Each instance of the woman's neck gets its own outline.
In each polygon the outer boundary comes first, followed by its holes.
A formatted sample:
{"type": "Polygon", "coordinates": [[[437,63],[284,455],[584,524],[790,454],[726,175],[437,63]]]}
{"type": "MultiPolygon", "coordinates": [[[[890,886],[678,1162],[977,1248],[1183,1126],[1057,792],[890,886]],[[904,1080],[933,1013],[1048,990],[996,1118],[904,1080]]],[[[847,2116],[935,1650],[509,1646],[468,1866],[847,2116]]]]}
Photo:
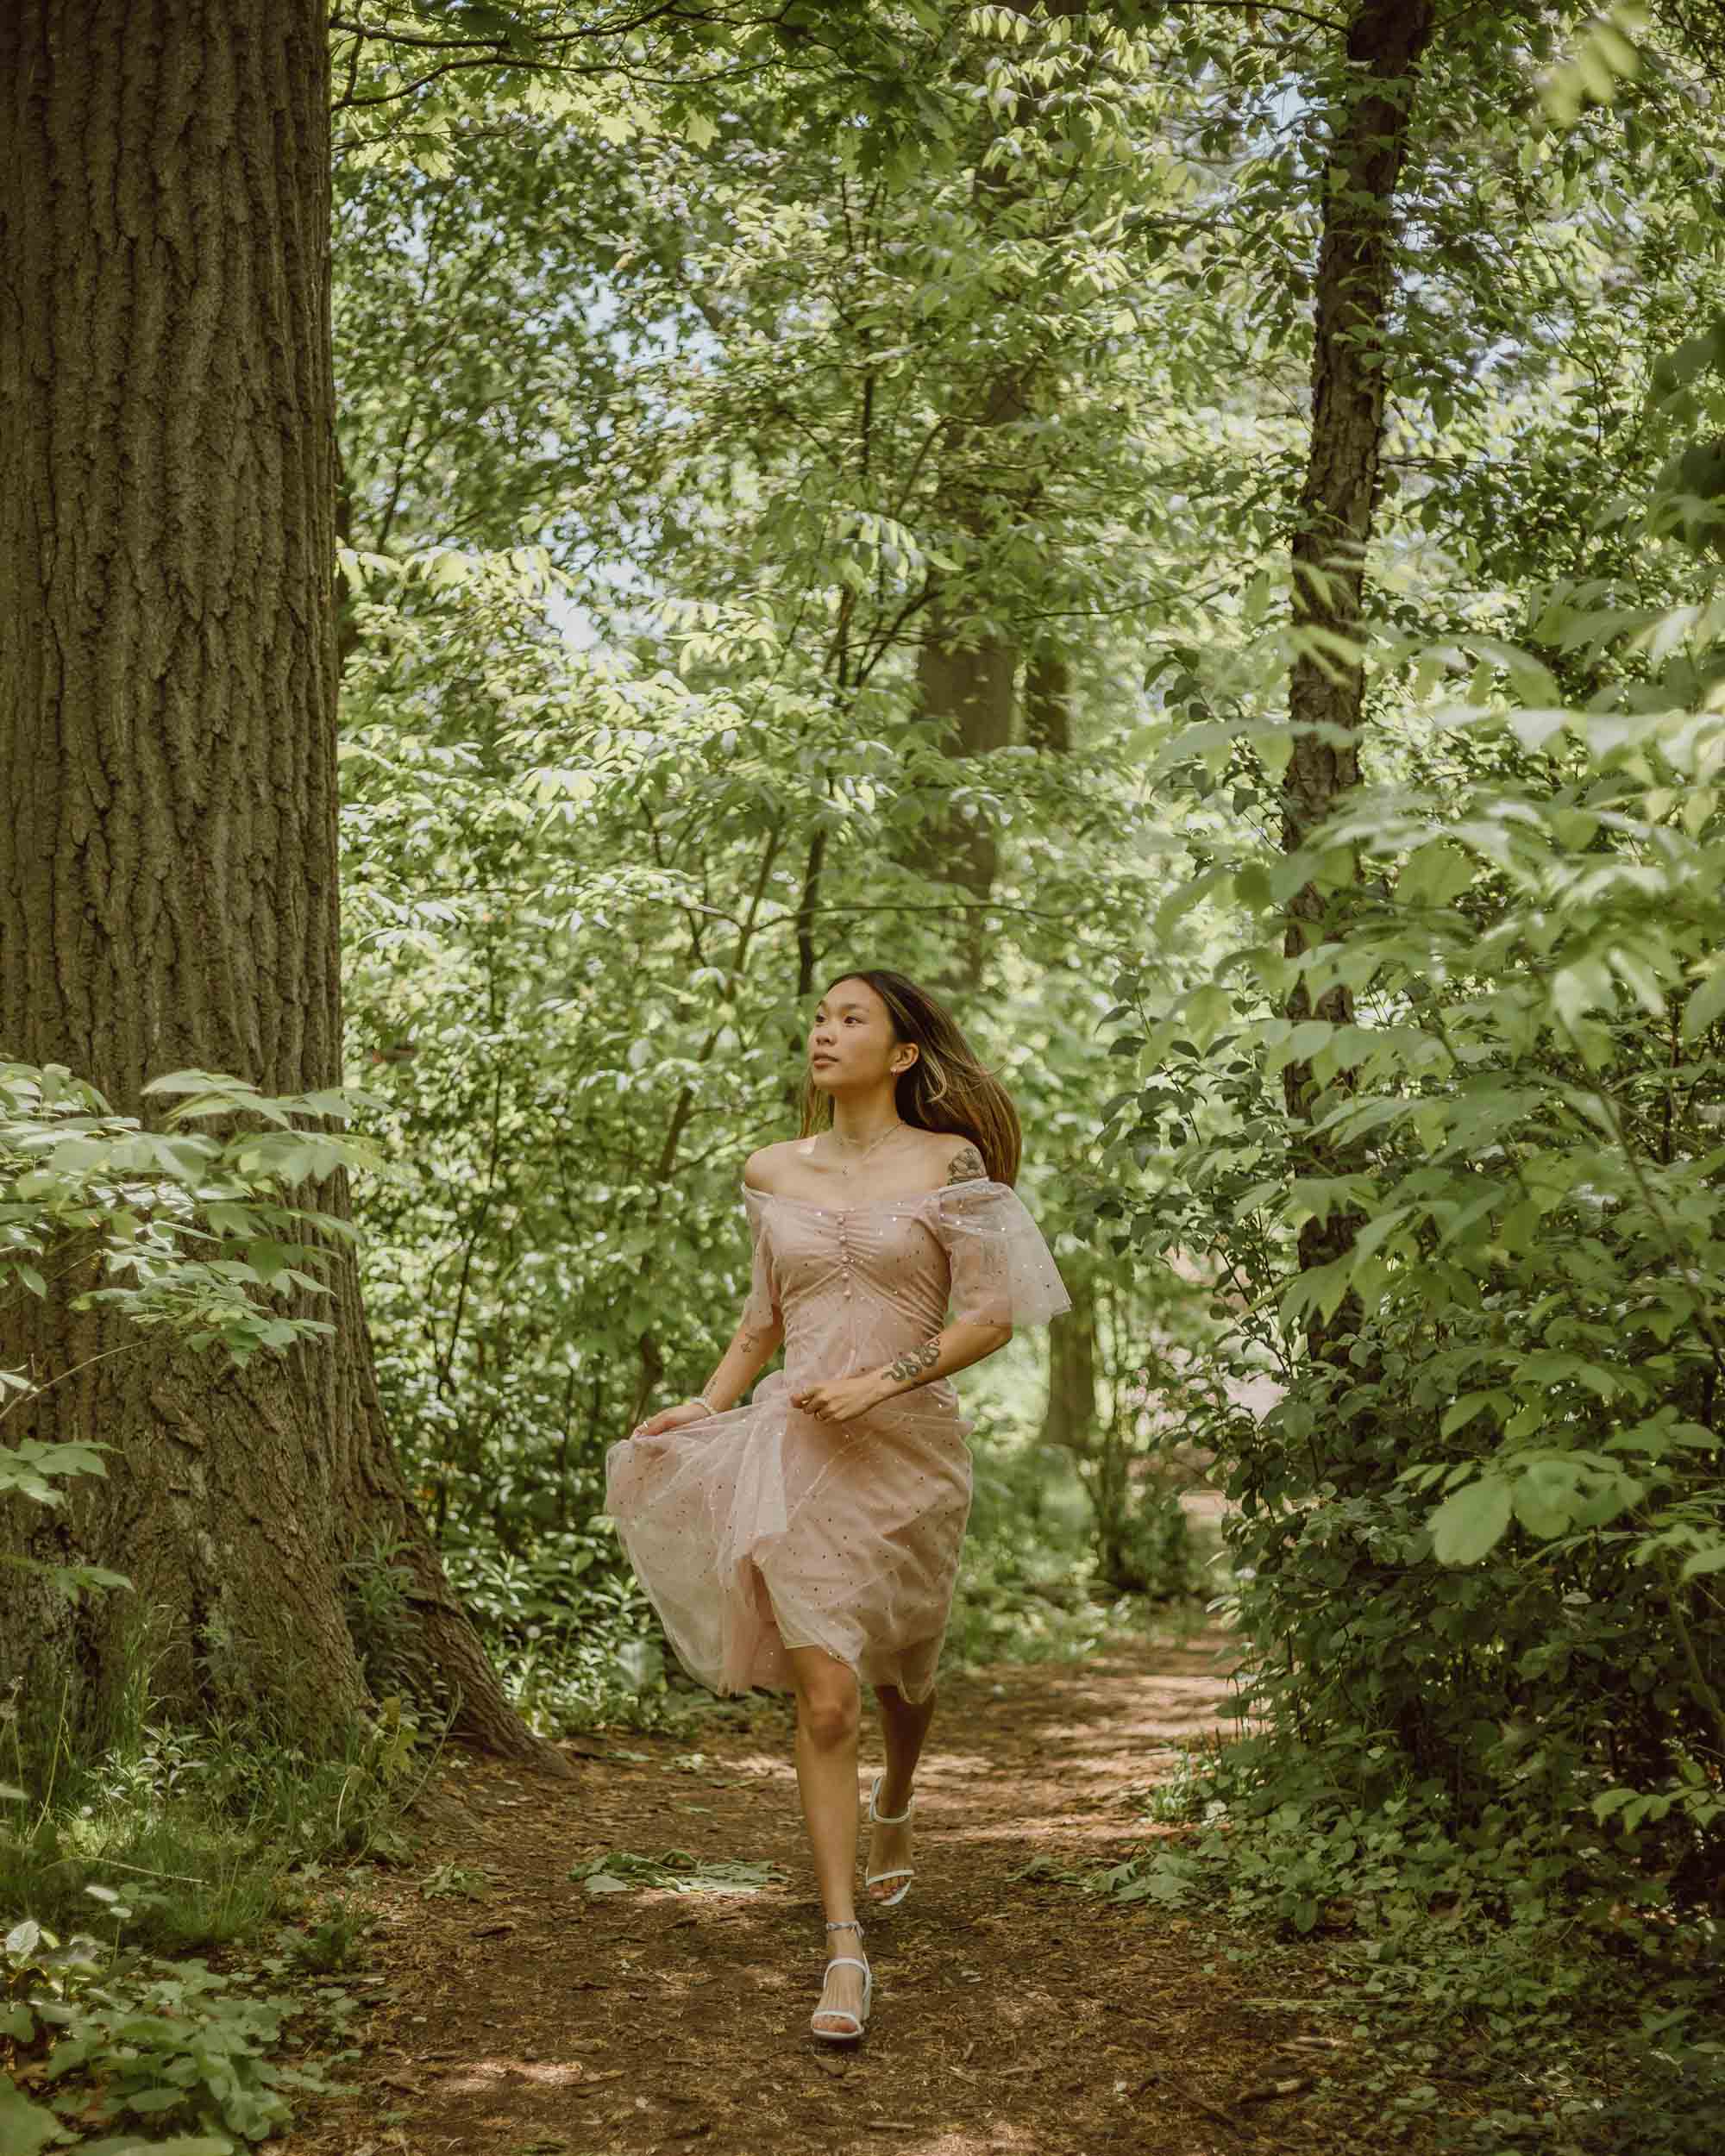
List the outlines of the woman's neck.
{"type": "Polygon", "coordinates": [[[833,1105],[832,1131],[843,1150],[854,1150],[870,1144],[900,1121],[892,1088],[887,1088],[857,1100],[835,1099],[833,1105]]]}

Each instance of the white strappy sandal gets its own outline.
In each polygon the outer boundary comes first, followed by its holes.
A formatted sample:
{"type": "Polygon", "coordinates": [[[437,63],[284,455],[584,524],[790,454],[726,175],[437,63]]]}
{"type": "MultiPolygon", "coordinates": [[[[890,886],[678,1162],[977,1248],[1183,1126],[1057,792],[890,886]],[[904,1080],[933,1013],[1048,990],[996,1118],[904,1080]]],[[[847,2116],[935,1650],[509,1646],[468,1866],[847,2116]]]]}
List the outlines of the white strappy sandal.
{"type": "MultiPolygon", "coordinates": [[[[879,1910],[892,1908],[903,1902],[909,1891],[915,1867],[907,1865],[890,1869],[879,1874],[865,1874],[865,1889],[887,1880],[902,1877],[906,1882],[895,1893],[885,1897],[869,1897],[872,1907],[879,1910]]],[[[870,1825],[897,1825],[909,1821],[914,1809],[914,1796],[910,1801],[903,1812],[896,1816],[881,1814],[877,1810],[876,1801],[885,1774],[877,1774],[872,1783],[868,1803],[867,1818],[870,1825]]]]}
{"type": "MultiPolygon", "coordinates": [[[[860,2015],[850,2009],[817,2007],[812,2018],[811,2033],[816,2039],[837,2043],[855,2043],[861,2039],[869,2010],[872,1989],[872,1973],[866,1960],[856,1957],[837,1956],[829,1958],[824,1973],[823,1993],[825,1976],[836,1965],[856,1966],[864,1971],[863,1997],[860,2015]],[[814,2025],[822,2019],[847,2021],[856,2024],[852,2029],[834,2029],[814,2025]]],[[[826,1931],[854,1929],[860,1943],[863,1927],[856,1920],[828,1921],[826,1931]]]]}

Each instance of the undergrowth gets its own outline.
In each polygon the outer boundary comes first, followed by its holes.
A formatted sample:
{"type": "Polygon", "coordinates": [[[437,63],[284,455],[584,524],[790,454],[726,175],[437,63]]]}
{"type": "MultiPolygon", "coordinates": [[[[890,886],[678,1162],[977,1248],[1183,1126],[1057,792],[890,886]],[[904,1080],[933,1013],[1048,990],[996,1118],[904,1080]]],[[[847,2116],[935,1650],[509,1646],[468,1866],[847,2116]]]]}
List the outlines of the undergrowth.
{"type": "Polygon", "coordinates": [[[1383,2099],[1386,2140],[1421,2115],[1435,2127],[1439,2147],[1468,2156],[1710,2156],[1725,2138],[1725,1960],[1717,1916],[1673,1897],[1669,1879],[1649,1872],[1606,1823],[1590,1846],[1578,1847],[1570,1823],[1496,1803],[1458,1822],[1449,1791],[1410,1779],[1370,1796],[1341,1789],[1320,1757],[1295,1760],[1269,1737],[1246,1738],[1229,1745],[1193,1748],[1176,1777],[1145,1795],[1152,1839],[1129,1859],[1095,1873],[1063,1875],[1120,1905],[1222,1917],[1228,1959],[1251,1960],[1303,1936],[1324,1943],[1325,1984],[1308,2002],[1314,2013],[1333,2000],[1371,2060],[1368,2083],[1383,2099]]]}
{"type": "Polygon", "coordinates": [[[325,2090],[343,2062],[354,1997],[336,1977],[359,1961],[366,1919],[327,1888],[335,1868],[364,1858],[401,1859],[408,1851],[400,1820],[438,1752],[396,1701],[354,1731],[342,1756],[315,1759],[256,1729],[221,1723],[193,1733],[156,1719],[141,1685],[105,1750],[81,1757],[61,1717],[25,1727],[11,1705],[0,1725],[0,2134],[6,2156],[64,2147],[97,2156],[150,2148],[184,2156],[220,2156],[287,2129],[294,2092],[325,2090]]]}

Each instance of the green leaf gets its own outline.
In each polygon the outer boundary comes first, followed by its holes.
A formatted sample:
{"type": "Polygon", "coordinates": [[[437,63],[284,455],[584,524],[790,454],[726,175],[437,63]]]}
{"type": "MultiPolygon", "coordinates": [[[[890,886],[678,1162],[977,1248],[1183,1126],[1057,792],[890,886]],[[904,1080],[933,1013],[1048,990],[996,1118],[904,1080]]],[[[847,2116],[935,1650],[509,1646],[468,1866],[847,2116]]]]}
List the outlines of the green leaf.
{"type": "Polygon", "coordinates": [[[1599,828],[1599,817],[1587,811],[1575,808],[1562,808],[1552,812],[1549,821],[1560,844],[1569,850],[1578,851],[1590,844],[1599,828]]]}
{"type": "Polygon", "coordinates": [[[176,2086],[157,2086],[129,2094],[126,2100],[128,2107],[137,2113],[146,2115],[166,2112],[185,2102],[188,2092],[186,2089],[176,2086]]]}
{"type": "Polygon", "coordinates": [[[1465,1394],[1446,1409],[1440,1424],[1440,1435],[1447,1438],[1489,1407],[1498,1419],[1510,1402],[1510,1395],[1499,1388],[1486,1388],[1465,1394]]]}
{"type": "Polygon", "coordinates": [[[1725,1012],[1725,962],[1719,962],[1689,994],[1683,1013],[1682,1033],[1684,1040],[1693,1040],[1706,1031],[1725,1012]]]}
{"type": "Polygon", "coordinates": [[[1266,910],[1273,904],[1273,893],[1268,869],[1261,862],[1249,862],[1235,871],[1233,879],[1234,894],[1238,903],[1254,911],[1266,910]]]}
{"type": "Polygon", "coordinates": [[[1257,751],[1269,777],[1274,782],[1279,783],[1291,759],[1294,736],[1289,730],[1279,728],[1259,735],[1256,742],[1257,751]]]}
{"type": "Polygon", "coordinates": [[[1552,1006],[1562,1024],[1571,1031],[1575,1029],[1589,1009],[1603,1006],[1609,1008],[1613,1000],[1609,974],[1603,962],[1589,958],[1560,968],[1552,977],[1551,984],[1552,1006]]]}
{"type": "Polygon", "coordinates": [[[1184,1005],[1184,1016],[1194,1037],[1201,1047],[1207,1046],[1229,1018],[1232,1010],[1231,999],[1226,989],[1213,983],[1201,986],[1189,992],[1184,1005]]]}
{"type": "Polygon", "coordinates": [[[235,2156],[236,2144],[225,2137],[206,2134],[175,2136],[165,2141],[144,2140],[133,2134],[91,2141],[79,2141],[76,2146],[75,2156],[235,2156]]]}
{"type": "Polygon", "coordinates": [[[36,2156],[37,2152],[61,2140],[60,2122],[54,2114],[27,2099],[18,2090],[9,2076],[0,2074],[0,2147],[9,2156],[36,2156]]]}
{"type": "Polygon", "coordinates": [[[1528,1532],[1541,1539],[1551,1539],[1565,1532],[1572,1522],[1576,1492],[1574,1479],[1559,1463],[1539,1463],[1518,1477],[1512,1490],[1515,1517],[1528,1532]]]}
{"type": "Polygon", "coordinates": [[[1465,852],[1444,839],[1433,839],[1417,849],[1409,858],[1398,880],[1398,894],[1409,903],[1447,906],[1472,884],[1476,873],[1473,862],[1465,852]]]}
{"type": "Polygon", "coordinates": [[[1454,1493],[1430,1515],[1426,1525],[1433,1538],[1434,1553],[1440,1563],[1455,1565],[1473,1564],[1486,1556],[1504,1534],[1511,1519],[1512,1503],[1510,1486],[1500,1475],[1486,1475],[1454,1493]]]}
{"type": "Polygon", "coordinates": [[[1555,735],[1561,731],[1567,722],[1569,714],[1562,709],[1517,709],[1509,714],[1508,721],[1510,730],[1523,747],[1530,752],[1537,752],[1555,735]]]}

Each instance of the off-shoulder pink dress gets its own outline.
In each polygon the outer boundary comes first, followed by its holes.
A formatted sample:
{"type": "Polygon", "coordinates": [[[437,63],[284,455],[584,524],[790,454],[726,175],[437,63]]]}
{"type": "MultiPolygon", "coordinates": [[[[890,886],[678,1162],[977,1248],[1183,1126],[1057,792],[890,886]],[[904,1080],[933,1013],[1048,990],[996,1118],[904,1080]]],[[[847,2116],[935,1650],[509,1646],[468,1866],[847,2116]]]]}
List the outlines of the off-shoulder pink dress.
{"type": "Polygon", "coordinates": [[[749,1403],[650,1438],[625,1438],[607,1450],[607,1509],[683,1667],[716,1692],[793,1688],[787,1649],[819,1645],[872,1684],[893,1684],[914,1701],[932,1690],[971,1497],[971,1463],[955,1390],[944,1378],[912,1389],[844,1424],[825,1424],[791,1405],[793,1391],[878,1366],[926,1340],[952,1318],[1016,1326],[1044,1322],[1071,1306],[1054,1261],[1033,1219],[1010,1185],[980,1179],[912,1195],[829,1204],[743,1188],[754,1245],[753,1277],[743,1322],[763,1326],[783,1316],[785,1369],[763,1376],[749,1403]]]}

